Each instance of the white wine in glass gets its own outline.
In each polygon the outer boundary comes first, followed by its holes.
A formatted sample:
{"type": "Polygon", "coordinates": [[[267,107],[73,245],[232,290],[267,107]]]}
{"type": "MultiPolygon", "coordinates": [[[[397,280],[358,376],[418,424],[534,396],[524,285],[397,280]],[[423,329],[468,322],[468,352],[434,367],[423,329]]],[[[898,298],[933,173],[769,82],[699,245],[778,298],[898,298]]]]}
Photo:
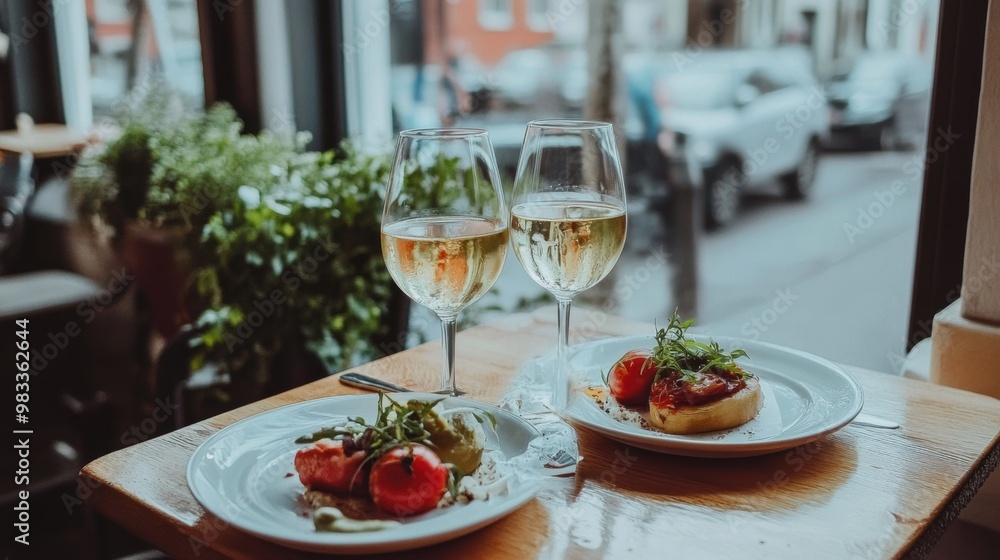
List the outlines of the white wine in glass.
{"type": "Polygon", "coordinates": [[[382,234],[382,249],[386,264],[397,285],[414,301],[429,308],[440,315],[454,315],[486,293],[498,276],[503,264],[507,245],[507,231],[499,220],[469,217],[424,217],[404,219],[384,227],[382,234]]]}
{"type": "Polygon", "coordinates": [[[524,203],[516,205],[511,212],[511,239],[516,255],[531,278],[552,293],[570,296],[593,286],[607,275],[615,264],[622,249],[626,232],[625,211],[612,204],[582,200],[576,202],[568,196],[564,201],[524,203]]]}
{"type": "Polygon", "coordinates": [[[559,305],[557,353],[558,369],[554,383],[552,405],[556,411],[564,407],[569,399],[566,358],[571,301],[575,295],[595,285],[613,269],[623,249],[627,227],[625,189],[613,129],[610,124],[596,121],[561,120],[542,120],[529,123],[521,153],[515,183],[511,212],[510,235],[514,253],[530,277],[554,296],[559,305]]]}
{"type": "Polygon", "coordinates": [[[426,129],[400,132],[382,215],[381,244],[387,268],[398,287],[414,301],[429,308],[438,315],[442,323],[443,366],[441,392],[454,395],[461,394],[456,385],[455,350],[455,325],[460,311],[484,295],[498,278],[506,256],[508,235],[508,214],[491,144],[486,131],[471,129],[426,129]]]}

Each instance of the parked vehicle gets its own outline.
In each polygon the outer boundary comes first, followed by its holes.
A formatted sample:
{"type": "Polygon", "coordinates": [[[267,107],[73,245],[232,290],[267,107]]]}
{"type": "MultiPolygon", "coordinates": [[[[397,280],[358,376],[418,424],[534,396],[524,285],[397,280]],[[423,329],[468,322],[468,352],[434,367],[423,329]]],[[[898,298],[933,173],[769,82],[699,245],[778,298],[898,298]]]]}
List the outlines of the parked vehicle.
{"type": "Polygon", "coordinates": [[[524,49],[509,52],[498,64],[493,71],[492,82],[496,97],[509,105],[523,107],[537,105],[540,96],[554,95],[556,84],[552,54],[543,49],[524,49]]]}
{"type": "Polygon", "coordinates": [[[849,72],[834,79],[827,88],[831,110],[831,145],[888,150],[906,147],[921,141],[926,128],[927,106],[930,100],[931,64],[906,54],[892,51],[888,52],[867,52],[857,57],[849,72]]]}
{"type": "MultiPolygon", "coordinates": [[[[724,227],[736,217],[744,189],[779,179],[786,198],[803,199],[809,195],[815,178],[820,144],[828,133],[829,114],[824,94],[811,71],[808,56],[799,49],[778,49],[769,51],[704,52],[688,66],[676,64],[661,76],[656,86],[661,107],[661,148],[688,161],[688,167],[700,172],[705,194],[705,221],[709,228],[724,227]]],[[[696,173],[688,173],[688,180],[699,180],[696,173]]]]}

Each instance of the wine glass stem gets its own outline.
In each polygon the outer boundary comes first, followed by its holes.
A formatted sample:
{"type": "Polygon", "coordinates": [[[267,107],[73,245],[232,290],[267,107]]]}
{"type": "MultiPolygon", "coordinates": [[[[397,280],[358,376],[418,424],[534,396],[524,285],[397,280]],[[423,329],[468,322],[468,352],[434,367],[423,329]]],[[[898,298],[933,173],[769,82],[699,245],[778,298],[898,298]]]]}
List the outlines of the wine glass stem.
{"type": "Polygon", "coordinates": [[[453,395],[458,395],[456,384],[455,355],[456,317],[441,317],[442,335],[443,365],[441,383],[441,391],[453,395]]]}
{"type": "Polygon", "coordinates": [[[557,366],[557,371],[554,388],[552,405],[555,410],[561,410],[565,408],[568,402],[569,388],[567,356],[571,305],[572,298],[558,299],[558,323],[557,366]]]}

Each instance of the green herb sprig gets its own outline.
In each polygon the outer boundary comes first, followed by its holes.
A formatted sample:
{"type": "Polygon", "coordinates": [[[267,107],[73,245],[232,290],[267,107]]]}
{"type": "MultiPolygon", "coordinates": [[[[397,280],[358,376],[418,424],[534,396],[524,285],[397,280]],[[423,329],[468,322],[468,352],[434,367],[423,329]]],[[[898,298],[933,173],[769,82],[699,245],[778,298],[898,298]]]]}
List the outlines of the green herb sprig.
{"type": "Polygon", "coordinates": [[[425,428],[424,419],[428,417],[434,407],[440,400],[421,403],[419,408],[400,403],[389,396],[380,392],[378,400],[378,410],[375,422],[368,424],[363,417],[348,418],[349,425],[324,428],[311,434],[297,438],[295,442],[300,444],[313,443],[325,438],[345,441],[345,452],[351,455],[354,450],[364,450],[369,458],[377,458],[392,449],[400,446],[417,443],[430,446],[430,433],[425,428]]]}
{"type": "Polygon", "coordinates": [[[694,319],[682,320],[675,310],[667,327],[658,329],[655,336],[656,344],[652,352],[652,358],[656,364],[659,372],[670,371],[678,371],[686,382],[697,382],[703,373],[713,370],[723,370],[744,378],[752,376],[735,363],[736,359],[748,356],[744,349],[734,349],[728,352],[724,351],[716,341],[710,340],[707,344],[686,337],[686,332],[694,323],[694,319]]]}

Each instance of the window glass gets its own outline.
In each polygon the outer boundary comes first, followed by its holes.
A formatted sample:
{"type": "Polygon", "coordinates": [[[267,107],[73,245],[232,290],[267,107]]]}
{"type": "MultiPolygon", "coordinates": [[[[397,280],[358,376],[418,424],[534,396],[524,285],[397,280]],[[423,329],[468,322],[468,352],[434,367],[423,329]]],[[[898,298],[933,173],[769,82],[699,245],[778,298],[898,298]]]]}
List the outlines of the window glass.
{"type": "MultiPolygon", "coordinates": [[[[939,0],[916,3],[902,15],[894,1],[858,0],[824,3],[809,0],[705,1],[623,0],[619,85],[629,200],[629,232],[625,251],[610,277],[578,298],[572,326],[580,336],[601,312],[663,324],[675,307],[698,317],[698,325],[716,335],[760,339],[816,352],[831,359],[887,371],[899,366],[904,351],[922,178],[927,155],[927,121],[939,0]],[[697,187],[699,208],[679,208],[675,192],[688,185],[697,187]],[[685,231],[679,218],[684,211],[698,212],[699,231],[685,231]]],[[[393,68],[393,98],[397,127],[470,126],[489,130],[506,181],[511,182],[527,120],[548,117],[584,117],[590,74],[588,46],[596,40],[588,25],[588,1],[407,0],[393,3],[396,12],[409,11],[413,18],[393,21],[393,68]]],[[[492,293],[468,313],[473,322],[494,314],[535,308],[546,296],[511,259],[492,293]]],[[[427,320],[431,337],[437,323],[427,320]]]]}
{"type": "Polygon", "coordinates": [[[478,18],[481,25],[487,29],[505,29],[510,28],[513,22],[513,15],[511,11],[511,0],[479,0],[478,18]]]}
{"type": "Polygon", "coordinates": [[[85,0],[91,55],[91,88],[95,117],[99,118],[110,114],[123,95],[137,86],[158,78],[167,82],[193,107],[202,107],[204,91],[196,0],[85,0]]]}
{"type": "Polygon", "coordinates": [[[541,30],[547,30],[551,28],[548,17],[550,6],[549,0],[528,0],[527,5],[527,22],[530,27],[541,30]]]}

